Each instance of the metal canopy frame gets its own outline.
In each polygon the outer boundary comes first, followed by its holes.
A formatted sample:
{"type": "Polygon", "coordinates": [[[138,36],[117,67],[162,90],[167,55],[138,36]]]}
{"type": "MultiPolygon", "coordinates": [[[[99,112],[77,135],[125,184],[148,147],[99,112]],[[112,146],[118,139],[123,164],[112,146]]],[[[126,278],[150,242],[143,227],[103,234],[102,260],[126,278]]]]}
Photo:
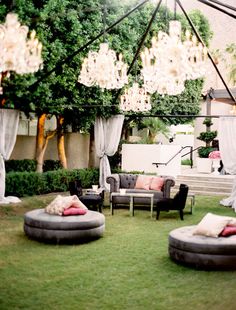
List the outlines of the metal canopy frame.
{"type": "Polygon", "coordinates": [[[215,3],[219,5],[224,7],[225,8],[230,9],[234,11],[236,11],[236,8],[233,7],[229,5],[225,4],[224,5],[221,1],[213,0],[197,0],[197,1],[202,3],[221,12],[235,19],[236,17],[236,15],[229,12],[225,10],[220,7],[213,4],[211,3],[215,3]]]}

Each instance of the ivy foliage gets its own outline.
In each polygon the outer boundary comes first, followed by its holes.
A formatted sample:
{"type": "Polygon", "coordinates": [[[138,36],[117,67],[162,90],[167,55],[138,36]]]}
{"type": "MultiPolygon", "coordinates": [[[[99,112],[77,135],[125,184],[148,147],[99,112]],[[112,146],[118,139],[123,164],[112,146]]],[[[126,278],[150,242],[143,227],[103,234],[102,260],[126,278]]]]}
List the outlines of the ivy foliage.
{"type": "MultiPolygon", "coordinates": [[[[27,25],[30,30],[35,29],[38,38],[43,44],[42,56],[44,60],[44,65],[43,69],[33,74],[19,75],[12,73],[10,79],[5,79],[3,83],[4,91],[3,97],[6,107],[15,107],[27,113],[33,110],[39,115],[43,113],[64,115],[65,124],[72,124],[74,130],[88,130],[93,123],[96,116],[100,115],[106,117],[119,113],[119,97],[120,91],[115,90],[109,91],[103,91],[97,87],[87,87],[77,82],[82,62],[89,50],[98,50],[99,44],[105,40],[109,43],[110,48],[114,49],[117,53],[122,53],[124,61],[130,66],[142,36],[146,29],[155,8],[151,2],[144,5],[99,39],[78,54],[77,51],[107,27],[111,25],[140,1],[125,1],[119,2],[112,0],[80,0],[76,1],[64,0],[18,0],[16,1],[6,1],[0,7],[0,23],[4,22],[6,14],[12,11],[18,14],[21,24],[27,25]]],[[[195,115],[199,113],[199,103],[203,81],[199,80],[186,81],[186,88],[182,95],[176,96],[161,96],[156,94],[152,96],[152,109],[151,114],[168,115],[195,115]]],[[[161,5],[150,31],[145,41],[145,46],[150,46],[151,37],[160,30],[166,31],[168,20],[173,18],[173,14],[161,5]]],[[[199,12],[193,12],[193,22],[207,45],[211,37],[209,25],[205,17],[199,12]]],[[[131,71],[131,75],[138,77],[140,70],[140,58],[131,71]]],[[[180,123],[179,118],[162,119],[174,124],[180,123]]],[[[185,18],[181,16],[176,16],[183,23],[183,30],[188,27],[185,18]]],[[[190,120],[181,118],[181,123],[190,120]]],[[[130,76],[130,83],[135,79],[130,76]]],[[[129,121],[129,115],[125,118],[129,121]]]]}

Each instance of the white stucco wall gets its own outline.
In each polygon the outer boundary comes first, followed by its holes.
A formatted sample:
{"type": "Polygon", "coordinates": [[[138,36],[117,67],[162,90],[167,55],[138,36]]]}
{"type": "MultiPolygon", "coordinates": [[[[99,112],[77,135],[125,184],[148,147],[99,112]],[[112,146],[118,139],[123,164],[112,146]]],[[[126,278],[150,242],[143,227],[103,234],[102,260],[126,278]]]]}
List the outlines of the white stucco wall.
{"type": "Polygon", "coordinates": [[[34,159],[35,157],[35,136],[32,136],[18,135],[16,141],[13,151],[10,158],[11,159],[21,160],[26,159],[34,159]]]}
{"type": "Polygon", "coordinates": [[[159,175],[165,175],[176,176],[181,174],[181,157],[179,153],[169,164],[165,165],[159,165],[158,168],[155,165],[151,164],[155,162],[162,163],[167,163],[171,158],[177,154],[180,149],[180,146],[175,145],[137,144],[122,144],[122,171],[138,171],[148,173],[155,173],[159,175]]]}
{"type": "MultiPolygon", "coordinates": [[[[68,169],[81,168],[87,168],[89,165],[89,142],[90,136],[88,135],[77,133],[69,133],[65,135],[65,149],[67,157],[68,169]]],[[[26,136],[18,135],[12,154],[10,159],[35,159],[35,154],[36,136],[26,136]]],[[[49,140],[48,146],[46,150],[45,156],[44,160],[49,159],[58,160],[57,149],[57,144],[56,137],[49,140]]]]}

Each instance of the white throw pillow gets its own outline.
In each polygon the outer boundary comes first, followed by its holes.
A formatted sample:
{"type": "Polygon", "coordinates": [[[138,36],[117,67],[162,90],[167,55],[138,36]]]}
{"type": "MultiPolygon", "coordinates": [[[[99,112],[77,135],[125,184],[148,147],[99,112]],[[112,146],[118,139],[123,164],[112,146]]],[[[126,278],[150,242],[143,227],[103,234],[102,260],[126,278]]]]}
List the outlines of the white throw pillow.
{"type": "Polygon", "coordinates": [[[236,218],[230,217],[230,222],[227,224],[230,226],[236,226],[236,218]]]}
{"type": "Polygon", "coordinates": [[[56,215],[62,215],[64,210],[65,210],[71,207],[86,209],[88,208],[79,200],[79,199],[76,195],[70,196],[63,196],[59,195],[45,208],[45,212],[56,215]]]}
{"type": "Polygon", "coordinates": [[[206,236],[213,237],[217,238],[226,225],[232,220],[232,218],[223,216],[216,215],[211,213],[207,213],[199,223],[196,227],[193,232],[193,235],[202,235],[206,236]]]}

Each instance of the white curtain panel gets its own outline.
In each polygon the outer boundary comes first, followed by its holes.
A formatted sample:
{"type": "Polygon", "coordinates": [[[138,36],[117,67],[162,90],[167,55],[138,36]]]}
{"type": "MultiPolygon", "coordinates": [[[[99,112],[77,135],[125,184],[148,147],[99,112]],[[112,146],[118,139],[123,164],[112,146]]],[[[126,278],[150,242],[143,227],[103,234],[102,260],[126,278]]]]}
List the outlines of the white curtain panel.
{"type": "Polygon", "coordinates": [[[94,130],[96,155],[100,158],[100,174],[99,179],[100,187],[104,188],[109,191],[109,185],[106,181],[106,177],[111,174],[110,166],[108,156],[113,156],[117,150],[119,143],[121,135],[124,119],[124,115],[117,115],[107,119],[105,119],[100,117],[96,118],[94,130]]]}
{"type": "Polygon", "coordinates": [[[14,147],[16,139],[18,127],[19,119],[19,111],[16,110],[0,109],[0,203],[4,203],[15,202],[15,200],[13,197],[9,197],[9,201],[7,198],[4,198],[5,194],[5,165],[4,161],[8,159],[9,159],[14,147]]]}
{"type": "MultiPolygon", "coordinates": [[[[230,174],[236,175],[236,117],[220,117],[219,122],[219,128],[218,132],[219,142],[219,148],[221,156],[225,171],[230,174]]],[[[231,206],[236,212],[236,178],[235,178],[231,194],[228,198],[221,200],[220,203],[225,206],[231,206]]]]}

